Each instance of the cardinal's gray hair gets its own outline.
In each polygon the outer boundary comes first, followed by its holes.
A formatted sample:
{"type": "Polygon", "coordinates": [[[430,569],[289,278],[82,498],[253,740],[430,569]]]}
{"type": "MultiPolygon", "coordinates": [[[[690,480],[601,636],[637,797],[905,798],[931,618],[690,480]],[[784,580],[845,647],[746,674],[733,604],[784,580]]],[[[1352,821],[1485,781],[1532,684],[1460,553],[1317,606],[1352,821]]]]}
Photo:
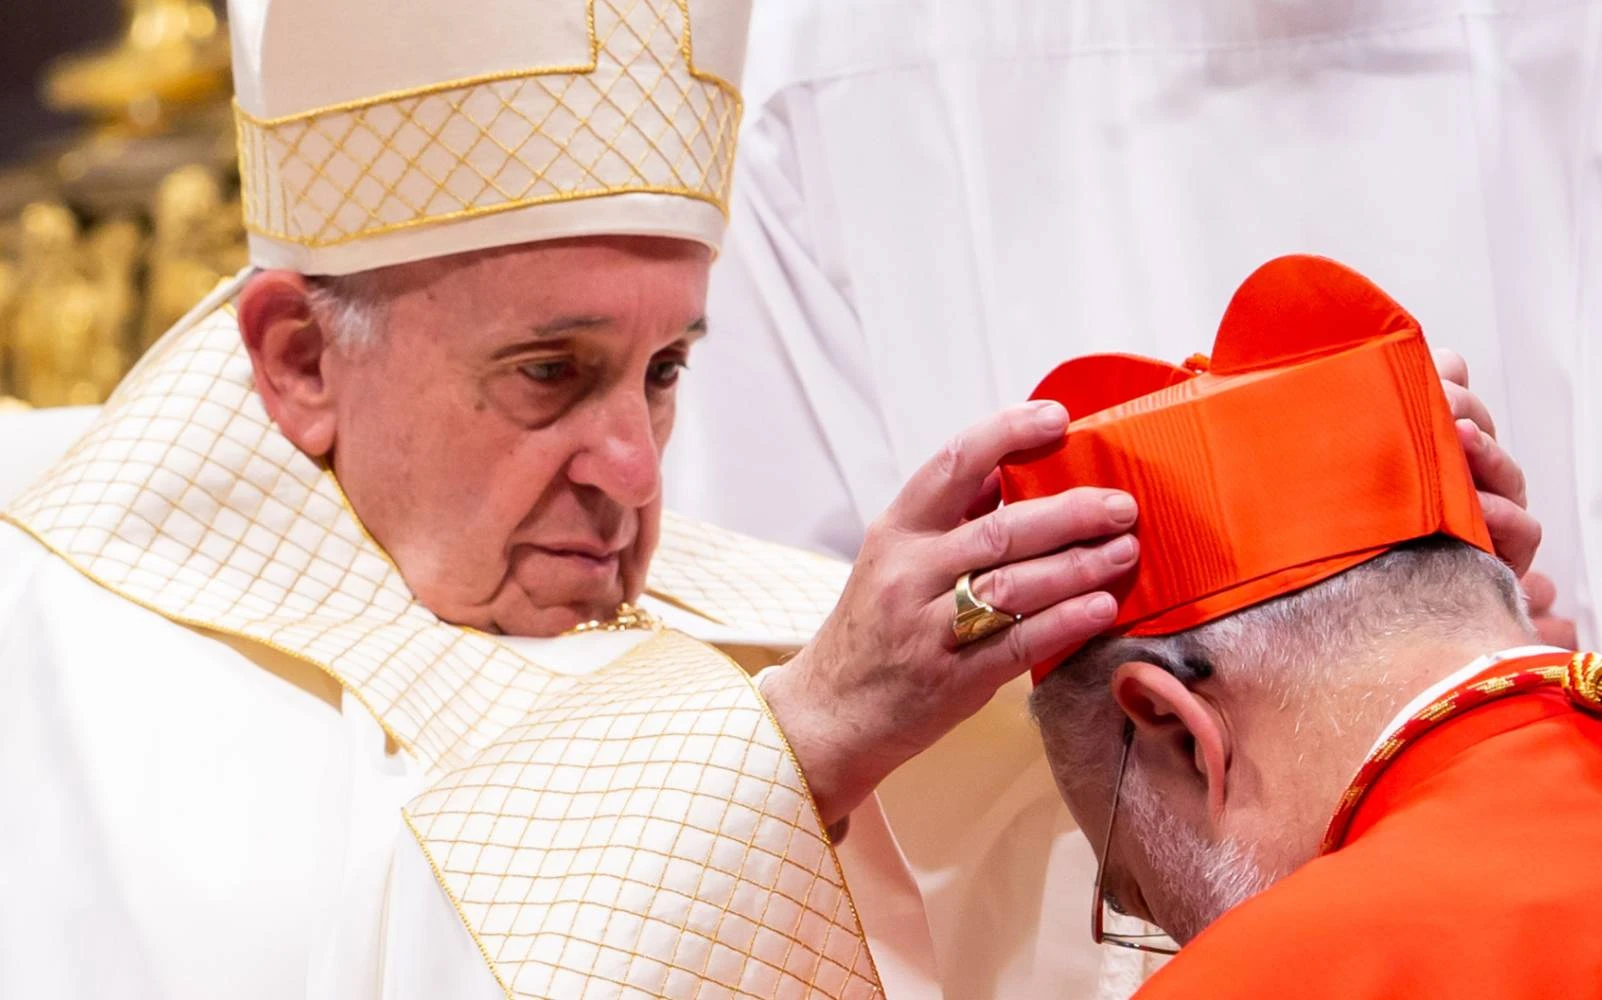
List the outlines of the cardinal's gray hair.
{"type": "Polygon", "coordinates": [[[1035,691],[1030,702],[1050,759],[1091,765],[1110,776],[1109,759],[1116,750],[1122,716],[1108,692],[1112,674],[1123,662],[1142,661],[1161,665],[1188,683],[1215,676],[1237,693],[1246,691],[1298,712],[1325,711],[1339,728],[1371,715],[1387,718],[1401,707],[1402,693],[1391,691],[1382,678],[1346,676],[1336,664],[1381,661],[1386,644],[1399,638],[1411,642],[1450,638],[1507,623],[1532,631],[1520,588],[1512,571],[1497,558],[1457,540],[1437,537],[1402,546],[1321,583],[1183,633],[1153,638],[1121,637],[1092,641],[1046,678],[1035,691]]]}

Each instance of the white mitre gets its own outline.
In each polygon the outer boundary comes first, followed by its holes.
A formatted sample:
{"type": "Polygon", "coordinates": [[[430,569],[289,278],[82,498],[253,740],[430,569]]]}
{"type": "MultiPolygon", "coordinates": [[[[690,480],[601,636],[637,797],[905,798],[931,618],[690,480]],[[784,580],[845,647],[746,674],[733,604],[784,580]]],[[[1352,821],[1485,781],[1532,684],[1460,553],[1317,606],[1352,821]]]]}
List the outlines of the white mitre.
{"type": "Polygon", "coordinates": [[[452,0],[229,0],[242,191],[252,264],[332,276],[460,252],[554,238],[607,234],[679,237],[717,248],[724,230],[741,101],[734,83],[741,75],[750,0],[476,0],[471,18],[452,0]]]}

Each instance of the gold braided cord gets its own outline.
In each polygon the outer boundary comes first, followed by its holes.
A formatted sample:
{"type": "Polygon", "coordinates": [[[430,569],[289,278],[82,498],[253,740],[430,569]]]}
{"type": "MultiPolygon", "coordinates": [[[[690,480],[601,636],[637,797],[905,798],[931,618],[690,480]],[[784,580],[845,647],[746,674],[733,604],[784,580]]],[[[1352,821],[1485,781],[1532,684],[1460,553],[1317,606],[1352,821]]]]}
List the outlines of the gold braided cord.
{"type": "Polygon", "coordinates": [[[742,100],[732,83],[694,66],[688,0],[586,0],[592,60],[588,66],[541,67],[454,80],[272,118],[259,118],[235,106],[245,220],[251,233],[316,249],[420,226],[484,216],[537,205],[624,194],[660,194],[706,202],[725,214],[742,100]]]}
{"type": "Polygon", "coordinates": [[[1602,714],[1602,658],[1592,653],[1582,653],[1575,656],[1563,672],[1562,683],[1567,694],[1575,705],[1592,714],[1602,714]]]}

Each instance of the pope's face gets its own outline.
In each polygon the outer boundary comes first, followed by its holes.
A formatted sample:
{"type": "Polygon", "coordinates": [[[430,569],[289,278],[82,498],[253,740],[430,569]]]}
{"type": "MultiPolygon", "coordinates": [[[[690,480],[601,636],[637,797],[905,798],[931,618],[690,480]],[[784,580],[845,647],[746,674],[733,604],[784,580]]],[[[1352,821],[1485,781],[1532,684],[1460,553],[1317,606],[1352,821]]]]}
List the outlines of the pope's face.
{"type": "Polygon", "coordinates": [[[679,240],[618,237],[551,241],[413,267],[402,280],[387,281],[371,345],[337,349],[325,367],[335,396],[334,468],[355,509],[422,603],[446,621],[508,634],[549,637],[590,619],[611,617],[620,602],[638,597],[658,535],[661,503],[660,460],[674,423],[676,386],[691,346],[702,332],[710,253],[701,245],[679,240]]]}

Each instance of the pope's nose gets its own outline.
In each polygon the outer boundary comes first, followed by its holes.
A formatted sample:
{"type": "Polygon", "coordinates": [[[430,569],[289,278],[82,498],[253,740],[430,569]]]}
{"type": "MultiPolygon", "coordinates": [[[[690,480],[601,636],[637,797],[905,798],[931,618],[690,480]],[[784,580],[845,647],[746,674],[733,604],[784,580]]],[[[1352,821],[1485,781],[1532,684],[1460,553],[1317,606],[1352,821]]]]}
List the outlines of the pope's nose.
{"type": "Polygon", "coordinates": [[[619,504],[633,508],[643,507],[657,498],[661,488],[661,452],[649,407],[644,400],[616,401],[602,411],[586,445],[570,464],[569,476],[574,482],[598,488],[619,504]]]}

